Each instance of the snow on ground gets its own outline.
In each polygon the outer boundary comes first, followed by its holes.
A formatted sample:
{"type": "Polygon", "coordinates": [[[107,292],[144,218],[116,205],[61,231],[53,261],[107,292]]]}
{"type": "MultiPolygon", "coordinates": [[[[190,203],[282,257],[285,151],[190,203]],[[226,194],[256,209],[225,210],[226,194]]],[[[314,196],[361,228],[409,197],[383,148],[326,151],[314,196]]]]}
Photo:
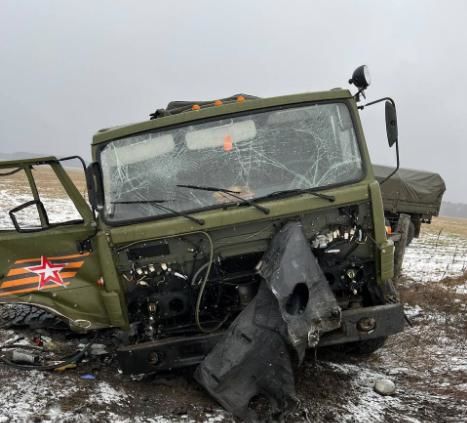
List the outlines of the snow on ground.
{"type": "MultiPolygon", "coordinates": [[[[70,199],[66,199],[41,196],[41,200],[43,203],[49,219],[49,223],[55,223],[64,222],[72,220],[81,219],[81,217],[74,206],[70,199]]],[[[31,194],[18,193],[15,189],[0,189],[0,230],[10,229],[14,229],[13,224],[8,212],[12,209],[33,199],[31,194]]],[[[40,226],[37,209],[33,206],[29,206],[16,214],[21,225],[40,226]]]]}
{"type": "MultiPolygon", "coordinates": [[[[446,277],[457,278],[467,270],[467,238],[456,235],[426,231],[407,248],[403,269],[405,278],[404,289],[420,286],[442,286],[442,293],[449,294],[456,312],[428,307],[426,302],[412,302],[406,306],[407,314],[415,325],[402,333],[390,338],[386,347],[369,357],[359,358],[318,352],[318,361],[307,360],[298,372],[297,393],[300,406],[286,421],[347,422],[357,423],[374,422],[405,422],[410,423],[467,421],[467,351],[465,336],[461,326],[456,326],[466,312],[467,294],[466,282],[452,283],[437,282],[446,277]],[[376,380],[383,377],[393,380],[397,388],[395,396],[384,397],[375,393],[373,387],[376,380]]],[[[176,375],[171,379],[164,376],[137,382],[122,378],[114,368],[90,368],[86,370],[95,376],[94,380],[81,379],[82,368],[61,373],[49,372],[24,372],[0,366],[0,423],[32,421],[37,422],[148,422],[152,423],[204,421],[211,422],[232,421],[232,417],[224,411],[188,377],[176,375]]],[[[15,189],[0,189],[0,228],[11,227],[7,210],[31,199],[15,189]]],[[[75,211],[69,201],[46,196],[44,202],[49,213],[59,220],[77,219],[75,211]]],[[[12,337],[14,333],[0,330],[0,343],[12,337]]]]}
{"type": "MultiPolygon", "coordinates": [[[[169,423],[174,421],[191,422],[197,421],[189,415],[189,408],[178,411],[173,416],[174,404],[180,396],[183,400],[183,394],[193,398],[193,392],[179,392],[173,387],[169,389],[150,380],[137,382],[122,379],[114,369],[108,371],[95,368],[88,369],[95,379],[88,380],[82,379],[83,369],[77,372],[69,371],[62,373],[16,370],[0,365],[0,423],[45,422],[55,423],[64,422],[107,422],[130,423],[134,422],[159,423],[169,423]]],[[[197,420],[202,416],[202,420],[213,423],[224,420],[224,412],[218,408],[198,409],[196,413],[197,420]]],[[[13,335],[12,331],[3,331],[3,335],[13,335]]],[[[183,385],[183,381],[175,380],[174,384],[183,385]]],[[[0,332],[0,343],[6,341],[0,332]]],[[[198,405],[192,404],[191,411],[196,409],[198,405]]]]}
{"type": "Polygon", "coordinates": [[[450,234],[426,232],[419,239],[415,238],[411,244],[406,250],[403,266],[403,272],[405,276],[412,279],[417,282],[438,281],[446,277],[453,277],[458,276],[467,271],[467,238],[450,234]]]}

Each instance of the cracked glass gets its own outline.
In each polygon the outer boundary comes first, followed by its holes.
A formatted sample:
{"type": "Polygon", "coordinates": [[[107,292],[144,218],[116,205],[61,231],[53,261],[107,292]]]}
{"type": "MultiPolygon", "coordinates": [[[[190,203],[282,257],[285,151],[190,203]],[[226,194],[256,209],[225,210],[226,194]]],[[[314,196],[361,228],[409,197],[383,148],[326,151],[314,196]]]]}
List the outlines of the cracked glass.
{"type": "Polygon", "coordinates": [[[172,129],[145,132],[110,142],[101,150],[100,159],[102,168],[105,200],[105,214],[108,221],[136,220],[154,216],[173,215],[168,209],[184,212],[231,203],[239,201],[224,193],[181,187],[176,185],[194,185],[227,189],[246,199],[260,198],[279,191],[303,189],[318,189],[359,180],[363,175],[362,162],[351,116],[345,104],[341,103],[330,104],[326,103],[259,112],[238,116],[222,116],[215,120],[194,123],[172,129]]]}

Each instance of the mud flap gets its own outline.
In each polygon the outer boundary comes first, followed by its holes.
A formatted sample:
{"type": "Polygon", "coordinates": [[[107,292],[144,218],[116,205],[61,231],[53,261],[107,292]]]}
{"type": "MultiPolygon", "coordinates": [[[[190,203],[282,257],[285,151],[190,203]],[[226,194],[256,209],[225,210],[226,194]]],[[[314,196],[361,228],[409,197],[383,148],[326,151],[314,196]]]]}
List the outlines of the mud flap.
{"type": "Polygon", "coordinates": [[[258,272],[264,279],[255,298],[239,315],[231,325],[225,336],[198,367],[195,373],[195,378],[218,402],[235,415],[243,419],[254,419],[254,412],[247,407],[253,396],[261,394],[267,397],[276,412],[284,409],[295,397],[294,374],[294,362],[300,364],[304,356],[307,346],[312,347],[317,345],[321,333],[337,329],[340,325],[341,317],[340,308],[318,263],[311,250],[300,223],[291,221],[280,231],[274,237],[269,248],[258,265],[258,272]]]}

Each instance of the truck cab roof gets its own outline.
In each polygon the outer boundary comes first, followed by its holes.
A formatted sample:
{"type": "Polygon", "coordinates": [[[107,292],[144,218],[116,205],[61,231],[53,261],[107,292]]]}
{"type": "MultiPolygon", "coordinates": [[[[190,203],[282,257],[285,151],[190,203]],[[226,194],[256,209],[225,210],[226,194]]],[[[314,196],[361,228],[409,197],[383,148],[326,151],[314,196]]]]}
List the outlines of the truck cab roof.
{"type": "Polygon", "coordinates": [[[252,110],[291,104],[295,104],[317,101],[340,100],[344,100],[352,98],[350,91],[346,89],[337,88],[328,91],[304,93],[265,98],[261,98],[246,94],[240,94],[218,100],[198,101],[173,101],[169,103],[165,109],[159,109],[152,113],[149,120],[131,124],[101,129],[94,135],[92,144],[95,145],[106,142],[110,140],[153,129],[169,126],[181,124],[192,121],[204,119],[227,114],[239,113],[252,110]]]}

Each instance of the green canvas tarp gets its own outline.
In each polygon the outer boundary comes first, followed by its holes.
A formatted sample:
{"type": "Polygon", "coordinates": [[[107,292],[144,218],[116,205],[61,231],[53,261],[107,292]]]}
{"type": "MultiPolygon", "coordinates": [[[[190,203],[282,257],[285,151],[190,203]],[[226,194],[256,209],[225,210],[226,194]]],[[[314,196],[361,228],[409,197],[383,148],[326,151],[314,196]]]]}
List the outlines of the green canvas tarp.
{"type": "MultiPolygon", "coordinates": [[[[400,168],[396,174],[394,175],[381,186],[384,208],[387,211],[394,213],[400,213],[419,214],[427,216],[438,215],[441,204],[442,196],[446,189],[444,181],[439,174],[431,172],[410,169],[400,168]]],[[[380,182],[395,169],[394,168],[380,165],[373,166],[376,179],[380,182]]]]}

